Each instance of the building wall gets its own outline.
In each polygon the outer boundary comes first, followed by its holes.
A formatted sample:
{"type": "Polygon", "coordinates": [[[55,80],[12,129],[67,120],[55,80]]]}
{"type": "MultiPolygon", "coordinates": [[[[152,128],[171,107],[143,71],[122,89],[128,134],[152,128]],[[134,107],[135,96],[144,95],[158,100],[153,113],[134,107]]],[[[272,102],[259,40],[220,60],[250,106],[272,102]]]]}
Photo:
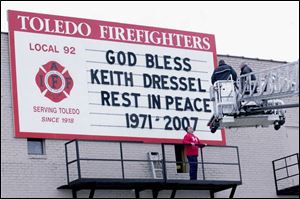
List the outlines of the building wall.
{"type": "MultiPolygon", "coordinates": [[[[65,140],[56,140],[46,139],[45,143],[46,149],[46,155],[28,155],[27,150],[27,139],[14,138],[11,87],[11,77],[9,64],[8,37],[7,33],[1,33],[1,197],[72,197],[70,190],[57,190],[57,187],[66,184],[67,180],[66,175],[64,146],[65,140]]],[[[277,197],[275,189],[272,165],[272,160],[294,153],[299,153],[299,108],[294,108],[287,111],[287,123],[279,131],[275,131],[273,127],[265,128],[250,128],[232,129],[226,130],[227,145],[239,146],[243,185],[238,186],[235,197],[277,197]]],[[[119,149],[116,143],[103,143],[95,145],[88,142],[84,142],[80,145],[81,155],[87,154],[91,157],[104,158],[113,158],[119,155],[119,149]]],[[[282,64],[283,62],[219,55],[219,59],[223,59],[238,71],[238,66],[242,61],[246,61],[255,71],[275,67],[282,64]]],[[[119,166],[113,163],[108,164],[94,165],[82,163],[84,168],[83,175],[90,176],[105,175],[109,176],[120,177],[119,166]]],[[[152,144],[146,146],[139,144],[133,147],[133,145],[124,145],[126,152],[123,158],[143,158],[147,159],[147,151],[160,151],[160,145],[152,144]]],[[[151,177],[148,164],[132,164],[125,165],[127,177],[151,177]]],[[[134,197],[134,191],[113,191],[105,190],[101,191],[97,190],[94,197],[111,197],[116,198],[129,197],[134,197]]],[[[209,197],[208,191],[178,191],[176,197],[209,197]]],[[[205,160],[214,160],[222,162],[231,155],[224,156],[207,148],[205,160]]],[[[228,168],[222,168],[212,168],[208,174],[213,178],[222,177],[225,171],[230,173],[228,168]]],[[[167,148],[167,157],[171,160],[175,158],[174,152],[174,148],[167,148]]],[[[230,192],[224,191],[216,194],[216,197],[228,197],[230,192]]],[[[169,197],[171,192],[169,191],[161,191],[158,197],[169,197]]],[[[141,197],[152,197],[151,191],[145,191],[141,193],[141,197]]],[[[88,197],[88,191],[79,191],[79,197],[88,197]]],[[[300,98],[297,97],[286,100],[290,102],[298,102],[300,98]]],[[[176,178],[176,172],[169,172],[170,177],[176,178]]],[[[168,170],[175,171],[174,165],[169,165],[168,170]]],[[[188,178],[188,174],[180,174],[180,178],[188,178]]],[[[199,167],[199,177],[201,177],[201,171],[199,167]]],[[[71,174],[75,177],[76,171],[71,174]]]]}

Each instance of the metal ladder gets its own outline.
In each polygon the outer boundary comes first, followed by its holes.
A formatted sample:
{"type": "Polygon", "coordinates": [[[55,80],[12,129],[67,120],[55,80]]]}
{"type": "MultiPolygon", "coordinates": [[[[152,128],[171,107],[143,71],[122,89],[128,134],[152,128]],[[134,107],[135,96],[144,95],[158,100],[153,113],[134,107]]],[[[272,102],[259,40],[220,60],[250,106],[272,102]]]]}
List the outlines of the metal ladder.
{"type": "Polygon", "coordinates": [[[152,173],[153,174],[153,178],[156,179],[160,178],[159,176],[158,178],[157,172],[160,172],[161,174],[161,176],[163,176],[162,173],[163,175],[162,171],[163,173],[162,164],[162,160],[158,152],[148,152],[148,157],[150,161],[152,173]]]}
{"type": "Polygon", "coordinates": [[[282,65],[276,68],[266,70],[258,72],[249,73],[238,78],[237,82],[240,89],[239,91],[240,95],[240,100],[253,101],[259,102],[262,100],[280,99],[282,98],[294,96],[299,94],[299,61],[294,62],[282,65]],[[256,79],[252,81],[251,76],[255,75],[256,79]]]}

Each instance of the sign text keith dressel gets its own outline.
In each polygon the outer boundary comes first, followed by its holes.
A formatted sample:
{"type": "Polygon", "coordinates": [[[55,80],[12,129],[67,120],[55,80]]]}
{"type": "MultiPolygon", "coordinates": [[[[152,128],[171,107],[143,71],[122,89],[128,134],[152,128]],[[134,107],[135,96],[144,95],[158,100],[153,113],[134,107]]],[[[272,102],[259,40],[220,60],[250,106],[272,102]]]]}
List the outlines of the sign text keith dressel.
{"type": "Polygon", "coordinates": [[[120,140],[138,140],[158,142],[179,142],[185,133],[183,129],[188,126],[194,127],[198,136],[203,140],[216,144],[225,144],[224,132],[210,133],[207,124],[212,112],[212,105],[209,98],[210,77],[216,63],[216,53],[214,35],[150,27],[75,18],[13,11],[9,11],[9,22],[15,122],[17,137],[41,137],[70,139],[77,138],[120,140]]]}

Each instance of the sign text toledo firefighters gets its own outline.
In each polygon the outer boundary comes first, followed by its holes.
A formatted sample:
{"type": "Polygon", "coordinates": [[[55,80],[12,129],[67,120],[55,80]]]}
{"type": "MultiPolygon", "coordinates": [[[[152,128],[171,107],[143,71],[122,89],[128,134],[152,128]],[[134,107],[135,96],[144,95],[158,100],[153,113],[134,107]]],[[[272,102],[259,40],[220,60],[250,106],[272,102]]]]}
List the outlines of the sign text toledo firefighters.
{"type": "Polygon", "coordinates": [[[17,137],[31,137],[69,139],[75,138],[109,140],[137,140],[155,142],[179,142],[185,133],[184,128],[191,125],[196,131],[196,135],[212,144],[225,144],[224,132],[210,133],[207,123],[212,113],[212,104],[209,98],[210,77],[216,64],[216,52],[214,35],[150,27],[40,14],[15,11],[9,11],[9,27],[15,128],[17,137]]]}

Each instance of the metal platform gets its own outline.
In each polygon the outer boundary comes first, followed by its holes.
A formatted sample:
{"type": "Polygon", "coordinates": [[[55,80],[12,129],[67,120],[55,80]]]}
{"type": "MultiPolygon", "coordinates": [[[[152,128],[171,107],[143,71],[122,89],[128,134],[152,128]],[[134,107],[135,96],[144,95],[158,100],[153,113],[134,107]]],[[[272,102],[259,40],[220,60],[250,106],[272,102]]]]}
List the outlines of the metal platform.
{"type": "MultiPolygon", "coordinates": [[[[170,179],[167,174],[169,171],[166,165],[169,164],[175,164],[179,162],[175,161],[169,161],[166,157],[165,147],[175,145],[173,144],[158,144],[161,148],[163,169],[162,170],[162,177],[156,179],[152,178],[126,178],[126,170],[123,165],[127,162],[146,163],[151,163],[151,160],[129,159],[124,158],[124,150],[123,148],[124,142],[116,142],[120,147],[120,159],[106,159],[84,158],[80,158],[79,149],[79,142],[83,142],[81,141],[74,140],[65,144],[66,154],[67,184],[58,187],[58,189],[68,189],[72,190],[73,198],[77,198],[78,191],[83,190],[90,190],[89,198],[93,198],[96,190],[134,190],[136,199],[140,197],[140,192],[146,190],[152,190],[153,198],[157,198],[161,190],[172,190],[170,198],[174,198],[178,190],[208,190],[212,199],[215,193],[224,190],[231,189],[229,197],[232,198],[238,185],[242,185],[241,172],[239,158],[238,148],[234,146],[208,146],[212,148],[227,149],[234,151],[236,159],[234,163],[230,162],[207,162],[203,161],[203,148],[200,148],[200,154],[201,161],[198,162],[199,168],[201,168],[201,176],[198,180],[176,179],[170,179]],[[94,162],[112,162],[116,165],[118,161],[121,165],[121,178],[97,178],[82,176],[82,167],[81,162],[88,161],[90,165],[94,162]],[[225,167],[224,165],[237,167],[237,180],[229,180],[223,179],[213,180],[206,178],[208,177],[206,172],[205,165],[212,165],[225,167]],[[70,161],[68,155],[72,151],[68,151],[68,145],[73,143],[74,145],[76,159],[70,161]],[[70,180],[70,165],[76,166],[77,173],[75,173],[76,179],[70,180]]],[[[148,145],[145,143],[139,143],[143,145],[148,145]]],[[[74,172],[72,176],[74,177],[74,172]]]]}
{"type": "Polygon", "coordinates": [[[90,189],[90,198],[93,198],[96,189],[115,190],[135,190],[135,194],[136,198],[139,198],[139,193],[144,190],[150,189],[153,193],[153,198],[157,198],[160,191],[165,190],[173,190],[170,198],[174,198],[177,190],[209,190],[212,198],[214,198],[214,193],[228,189],[232,189],[229,197],[232,198],[234,195],[237,186],[241,185],[241,181],[205,181],[197,180],[193,181],[189,180],[166,180],[168,181],[160,180],[138,179],[90,179],[92,178],[84,179],[84,178],[73,181],[68,185],[63,185],[57,189],[71,189],[73,194],[73,198],[77,198],[77,192],[84,189],[90,189]]]}
{"type": "Polygon", "coordinates": [[[268,127],[269,125],[273,125],[275,121],[279,121],[280,119],[278,115],[274,115],[268,114],[270,115],[264,114],[266,115],[244,116],[236,117],[236,118],[233,116],[224,116],[222,120],[221,122],[220,120],[220,128],[238,128],[257,127],[268,127]]]}

